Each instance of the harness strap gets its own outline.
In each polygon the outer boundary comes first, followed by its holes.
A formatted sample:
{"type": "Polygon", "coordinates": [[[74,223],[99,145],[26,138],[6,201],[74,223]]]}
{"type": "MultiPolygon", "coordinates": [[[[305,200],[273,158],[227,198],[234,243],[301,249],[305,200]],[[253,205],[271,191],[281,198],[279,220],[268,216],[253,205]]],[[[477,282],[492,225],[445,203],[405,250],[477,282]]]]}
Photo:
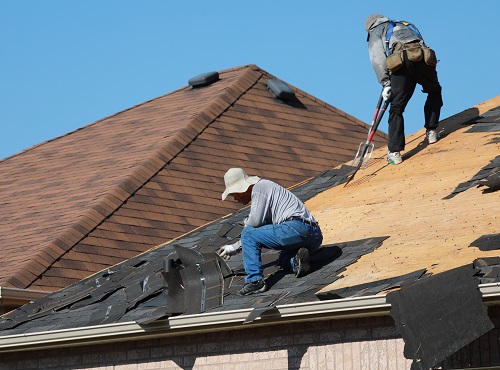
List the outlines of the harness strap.
{"type": "Polygon", "coordinates": [[[386,35],[386,50],[387,56],[391,55],[390,49],[389,46],[389,42],[393,32],[393,30],[395,26],[395,22],[391,20],[388,27],[386,35]]]}
{"type": "Polygon", "coordinates": [[[391,55],[391,54],[389,46],[390,39],[392,35],[396,23],[400,23],[409,28],[417,37],[423,41],[423,38],[420,33],[416,26],[411,23],[404,21],[395,21],[391,20],[388,27],[386,35],[386,50],[387,56],[391,55]]]}

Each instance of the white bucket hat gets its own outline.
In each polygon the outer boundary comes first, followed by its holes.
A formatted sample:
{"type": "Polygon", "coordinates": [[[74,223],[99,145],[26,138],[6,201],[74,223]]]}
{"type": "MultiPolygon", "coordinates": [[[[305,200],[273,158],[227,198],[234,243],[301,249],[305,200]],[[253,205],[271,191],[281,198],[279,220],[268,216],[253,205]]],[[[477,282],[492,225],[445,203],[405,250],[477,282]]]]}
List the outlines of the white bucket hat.
{"type": "Polygon", "coordinates": [[[248,176],[243,169],[239,168],[231,168],[225,173],[224,178],[226,188],[222,195],[222,200],[225,200],[228,195],[235,193],[243,193],[252,185],[256,184],[260,179],[259,177],[255,176],[248,176]]]}

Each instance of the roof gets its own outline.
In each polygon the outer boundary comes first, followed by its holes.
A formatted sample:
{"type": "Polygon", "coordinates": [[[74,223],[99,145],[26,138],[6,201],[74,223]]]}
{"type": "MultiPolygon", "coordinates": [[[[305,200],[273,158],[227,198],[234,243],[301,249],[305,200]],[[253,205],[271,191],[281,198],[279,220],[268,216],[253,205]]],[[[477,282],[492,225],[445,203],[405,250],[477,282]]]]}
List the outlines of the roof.
{"type": "MultiPolygon", "coordinates": [[[[236,210],[233,202],[221,202],[220,197],[223,190],[223,175],[229,167],[243,167],[251,174],[272,179],[288,187],[305,180],[324,170],[349,160],[360,142],[365,140],[368,125],[351,116],[292,86],[296,98],[293,102],[277,98],[267,89],[267,81],[277,78],[254,65],[220,71],[218,81],[198,87],[188,86],[143,103],[0,161],[0,201],[2,212],[0,219],[0,233],[3,253],[0,262],[0,286],[14,288],[50,291],[58,290],[167,241],[172,240],[236,210]]],[[[385,141],[385,134],[381,133],[374,139],[377,144],[385,141]]]]}
{"type": "MultiPolygon", "coordinates": [[[[234,293],[242,285],[241,256],[235,256],[227,264],[214,253],[217,246],[237,238],[241,229],[240,222],[248,212],[248,207],[208,224],[173,241],[163,244],[112,268],[4,315],[0,323],[1,333],[12,344],[16,335],[22,340],[31,333],[105,326],[113,323],[151,325],[166,318],[187,317],[210,321],[220,312],[228,316],[235,312],[245,312],[245,322],[251,322],[266,314],[280,316],[289,308],[312,310],[313,305],[340,298],[366,295],[367,299],[410,282],[452,271],[457,267],[474,266],[478,269],[499,264],[500,235],[498,229],[500,158],[499,154],[500,136],[500,96],[440,122],[441,140],[432,146],[425,144],[423,130],[409,136],[403,164],[396,166],[387,165],[384,160],[386,147],[378,148],[368,166],[357,173],[354,179],[345,187],[346,181],[353,172],[353,166],[341,165],[321,173],[291,189],[305,202],[322,227],[324,239],[322,252],[313,258],[313,272],[300,279],[275,269],[272,262],[277,258],[273,251],[266,251],[263,260],[271,289],[264,293],[241,298],[234,293]]],[[[490,271],[482,273],[480,283],[499,282],[500,276],[490,271]]],[[[376,307],[389,307],[383,294],[376,307]]],[[[350,306],[367,302],[343,298],[350,306]]],[[[167,324],[163,329],[168,330],[173,325],[167,324]]]]}
{"type": "Polygon", "coordinates": [[[441,139],[437,144],[426,145],[424,129],[406,137],[407,148],[403,154],[403,164],[396,166],[386,165],[383,148],[373,154],[369,167],[359,172],[354,180],[345,188],[334,188],[317,196],[308,203],[309,208],[320,217],[323,227],[331,231],[326,234],[324,244],[383,235],[389,235],[383,246],[370,255],[362,258],[343,273],[344,277],[328,288],[338,288],[386,278],[425,268],[431,273],[435,274],[472,262],[475,258],[499,255],[499,250],[482,251],[473,245],[481,236],[499,233],[500,217],[498,211],[500,204],[499,192],[485,185],[488,179],[498,178],[500,168],[500,96],[444,120],[439,124],[441,139]]]}

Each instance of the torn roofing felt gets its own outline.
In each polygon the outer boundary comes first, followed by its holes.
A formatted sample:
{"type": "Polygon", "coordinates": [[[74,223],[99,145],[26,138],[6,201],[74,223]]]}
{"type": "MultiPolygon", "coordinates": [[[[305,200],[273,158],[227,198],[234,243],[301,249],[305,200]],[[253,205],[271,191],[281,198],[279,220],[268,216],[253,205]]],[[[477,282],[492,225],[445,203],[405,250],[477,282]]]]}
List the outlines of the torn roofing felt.
{"type": "Polygon", "coordinates": [[[353,297],[373,295],[396,288],[400,288],[404,286],[420,279],[425,273],[427,269],[422,269],[417,271],[403,275],[382,280],[364,284],[325,291],[317,294],[318,298],[322,300],[326,300],[353,297]]]}
{"type": "Polygon", "coordinates": [[[471,243],[469,247],[476,247],[480,249],[482,251],[487,251],[496,250],[500,249],[500,234],[487,234],[489,235],[484,235],[480,237],[471,243]]]}
{"type": "Polygon", "coordinates": [[[479,281],[476,275],[481,273],[470,264],[419,280],[387,295],[387,302],[391,304],[391,315],[395,321],[397,330],[402,336],[405,342],[404,356],[409,359],[413,359],[411,369],[427,370],[437,365],[466,345],[483,335],[494,327],[488,316],[486,308],[482,301],[482,296],[478,286],[479,281]]]}
{"type": "Polygon", "coordinates": [[[497,108],[484,113],[482,115],[471,121],[469,121],[473,123],[471,127],[464,133],[487,132],[496,132],[500,131],[500,108],[497,108]]]}
{"type": "Polygon", "coordinates": [[[442,199],[450,199],[459,193],[467,190],[475,186],[480,187],[485,185],[488,189],[484,190],[484,192],[491,192],[496,191],[500,189],[500,156],[497,156],[487,165],[482,168],[477,174],[467,181],[458,185],[453,191],[452,193],[444,198],[442,199]]]}
{"type": "MultiPolygon", "coordinates": [[[[312,272],[301,279],[296,279],[293,274],[286,274],[276,268],[277,251],[266,250],[263,254],[264,272],[271,287],[267,292],[244,297],[237,296],[236,292],[243,283],[243,270],[241,255],[233,257],[227,265],[214,251],[220,246],[238,238],[242,229],[240,224],[249,211],[248,207],[221,220],[211,223],[180,238],[124,262],[57,292],[23,306],[3,316],[0,320],[1,335],[8,335],[79,327],[117,322],[136,321],[143,324],[172,315],[252,308],[256,309],[249,321],[278,304],[314,301],[319,299],[314,293],[338,278],[338,274],[362,256],[380,246],[387,237],[377,237],[323,246],[321,252],[311,258],[312,272]]],[[[350,173],[349,166],[343,166],[339,169],[326,171],[292,190],[303,201],[328,188],[345,182],[350,173]]]]}

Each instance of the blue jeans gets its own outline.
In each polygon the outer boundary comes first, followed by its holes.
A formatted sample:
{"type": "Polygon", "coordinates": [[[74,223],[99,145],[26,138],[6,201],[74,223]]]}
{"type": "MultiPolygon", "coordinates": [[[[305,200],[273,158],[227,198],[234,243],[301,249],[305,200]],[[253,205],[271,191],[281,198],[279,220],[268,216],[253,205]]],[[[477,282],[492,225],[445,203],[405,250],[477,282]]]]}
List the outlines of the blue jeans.
{"type": "Polygon", "coordinates": [[[320,228],[300,221],[292,220],[294,221],[286,221],[280,224],[273,224],[265,225],[255,228],[247,225],[243,230],[241,234],[244,267],[247,274],[245,278],[246,283],[257,281],[263,278],[263,268],[261,258],[261,248],[267,248],[281,251],[278,262],[284,268],[293,270],[293,259],[299,248],[306,247],[312,253],[318,250],[322,242],[323,238],[320,228]]]}

